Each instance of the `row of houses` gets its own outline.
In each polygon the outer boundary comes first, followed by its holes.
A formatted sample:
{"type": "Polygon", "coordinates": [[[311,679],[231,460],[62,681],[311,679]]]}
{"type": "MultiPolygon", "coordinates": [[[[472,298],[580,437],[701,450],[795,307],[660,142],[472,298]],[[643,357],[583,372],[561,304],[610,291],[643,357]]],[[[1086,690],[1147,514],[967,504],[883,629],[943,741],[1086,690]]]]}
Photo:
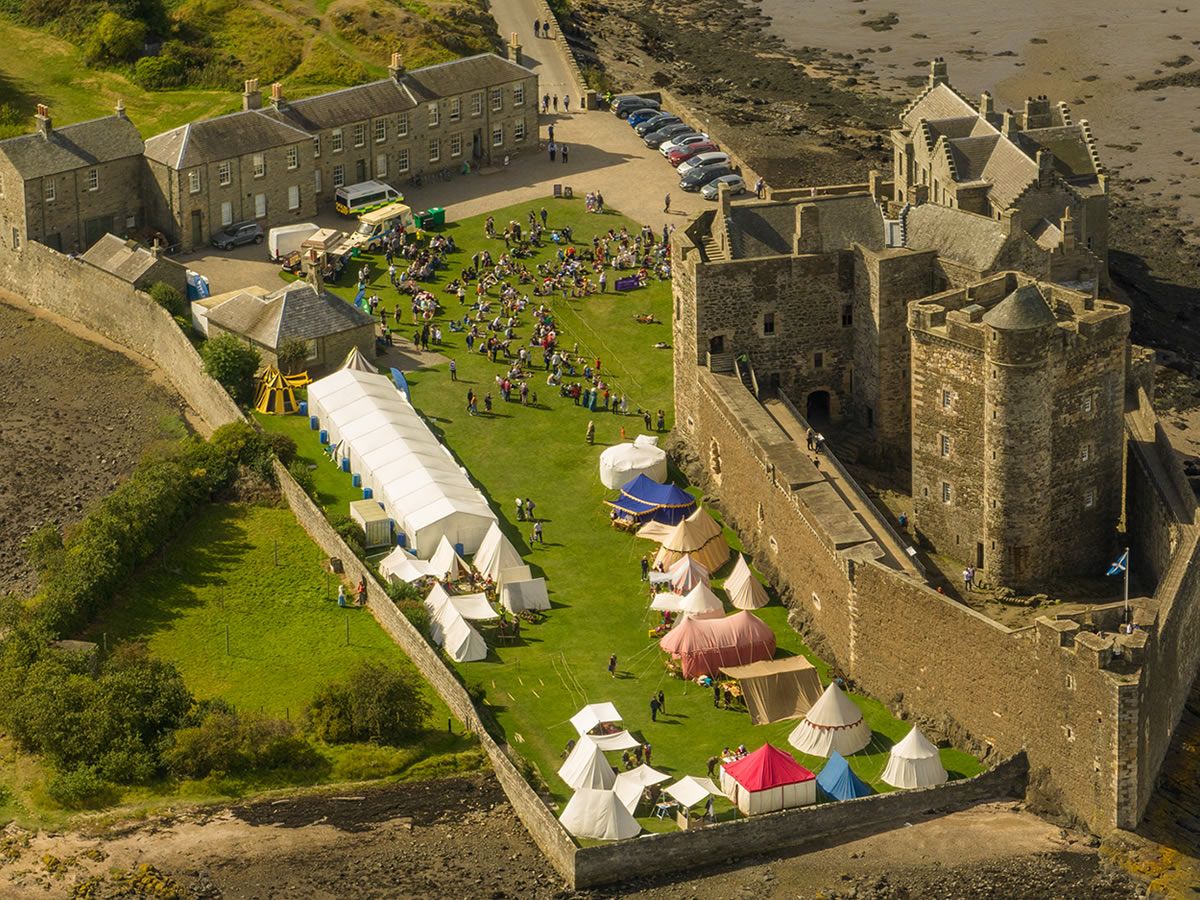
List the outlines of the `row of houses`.
{"type": "Polygon", "coordinates": [[[0,244],[18,250],[23,241],[39,241],[65,252],[83,252],[107,232],[124,236],[156,230],[184,251],[208,244],[213,233],[234,222],[256,220],[265,228],[309,219],[318,211],[332,206],[336,188],[376,178],[403,190],[412,177],[472,165],[490,166],[537,144],[537,78],[529,69],[490,53],[409,71],[395,53],[385,79],[303,99],[289,100],[276,82],[265,99],[256,80],[246,81],[241,111],[188,124],[143,141],[120,102],[111,116],[55,129],[45,106],[38,106],[35,132],[0,142],[0,244]]]}

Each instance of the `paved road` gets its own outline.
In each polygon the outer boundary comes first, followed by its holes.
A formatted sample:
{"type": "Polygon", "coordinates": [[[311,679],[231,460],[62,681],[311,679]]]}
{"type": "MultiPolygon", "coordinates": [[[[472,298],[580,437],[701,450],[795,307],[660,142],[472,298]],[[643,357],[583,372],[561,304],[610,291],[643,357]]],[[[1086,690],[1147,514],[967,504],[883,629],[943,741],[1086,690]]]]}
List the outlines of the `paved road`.
{"type": "MultiPolygon", "coordinates": [[[[494,0],[490,10],[503,40],[507,43],[512,33],[516,33],[522,46],[522,64],[538,74],[540,93],[562,96],[570,94],[572,107],[580,104],[579,87],[558,43],[554,38],[535,37],[533,31],[533,20],[545,18],[542,12],[544,5],[536,0],[494,0]]],[[[557,23],[551,23],[551,34],[557,34],[557,23]]]]}

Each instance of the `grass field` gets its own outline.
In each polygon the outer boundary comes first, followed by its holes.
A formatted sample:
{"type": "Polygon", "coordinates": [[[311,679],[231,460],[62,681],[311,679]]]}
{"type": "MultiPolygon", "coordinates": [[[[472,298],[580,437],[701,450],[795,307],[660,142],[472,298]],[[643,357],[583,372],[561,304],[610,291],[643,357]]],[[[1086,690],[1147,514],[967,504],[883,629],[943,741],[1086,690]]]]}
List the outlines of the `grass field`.
{"type": "MultiPolygon", "coordinates": [[[[568,719],[584,703],[612,700],[633,732],[653,746],[653,766],[672,775],[704,775],[706,760],[727,745],[773,743],[784,748],[794,721],[754,728],[746,714],[714,708],[711,691],[666,676],[662,654],[647,634],[650,621],[638,560],[655,545],[611,528],[603,500],[611,494],[598,481],[598,457],[603,448],[619,441],[622,426],[630,437],[643,429],[634,409],[666,410],[671,424],[671,359],[668,351],[653,349],[654,342],[670,340],[670,283],[657,282],[627,295],[552,301],[563,347],[578,341],[581,355],[601,358],[617,389],[630,395],[630,416],[584,411],[533,376],[539,403],[529,408],[501,401],[493,381],[501,366],[465,349],[460,336],[445,329],[447,318],[462,315],[456,299],[447,295],[443,352],[457,360],[458,382],[451,382],[445,365],[409,374],[413,401],[481,487],[500,516],[502,527],[535,571],[547,577],[554,608],[542,624],[524,629],[521,646],[494,647],[487,661],[461,666],[466,677],[486,687],[487,699],[509,741],[532,761],[556,797],[565,801],[571,793],[556,774],[564,744],[576,734],[568,719]],[[531,496],[544,523],[546,545],[530,549],[527,523],[515,522],[514,498],[531,496]],[[469,417],[464,407],[467,388],[495,396],[494,414],[469,417]],[[651,723],[648,699],[659,689],[665,690],[667,714],[651,723]],[[587,446],[583,436],[589,419],[596,423],[596,445],[587,446]],[[637,325],[634,315],[651,311],[662,324],[637,325]],[[613,651],[618,655],[618,677],[609,678],[605,664],[613,651]]],[[[877,786],[889,746],[909,730],[876,701],[856,696],[876,734],[872,747],[850,759],[855,772],[877,786]]],[[[551,226],[574,225],[576,240],[589,243],[594,232],[631,223],[614,214],[600,217],[584,214],[582,201],[546,201],[551,226]]],[[[786,623],[786,610],[776,601],[759,613],[776,631],[781,656],[800,653],[815,661],[824,681],[830,674],[786,623]]],[[[320,461],[317,487],[327,508],[344,513],[350,476],[320,461]]],[[[462,250],[450,274],[484,244],[497,254],[503,242],[484,239],[482,216],[450,227],[462,250]]],[[[321,460],[315,434],[300,417],[266,422],[268,427],[289,431],[312,460],[321,460]]],[[[942,751],[946,767],[958,776],[978,773],[980,764],[967,754],[949,748],[942,751]]],[[[372,284],[389,308],[396,295],[373,259],[372,284]]],[[[542,204],[524,204],[494,213],[498,227],[512,218],[524,223],[527,211],[542,204]]],[[[411,317],[406,309],[401,334],[411,333],[411,317]]],[[[815,772],[824,761],[800,757],[815,772]]],[[[650,828],[673,827],[654,820],[642,820],[650,828]]],[[[337,290],[349,299],[352,288],[337,290]]]]}

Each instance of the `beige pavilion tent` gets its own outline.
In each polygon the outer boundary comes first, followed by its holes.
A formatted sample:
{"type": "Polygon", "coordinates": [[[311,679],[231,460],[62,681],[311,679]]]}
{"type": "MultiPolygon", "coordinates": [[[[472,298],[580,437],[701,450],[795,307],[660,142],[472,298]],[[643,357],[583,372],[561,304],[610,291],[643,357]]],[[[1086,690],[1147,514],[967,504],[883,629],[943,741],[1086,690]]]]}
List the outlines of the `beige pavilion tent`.
{"type": "Polygon", "coordinates": [[[577,791],[568,803],[560,817],[561,824],[574,836],[599,840],[622,840],[635,837],[642,828],[613,790],[601,790],[584,788],[577,791]]]}
{"type": "Polygon", "coordinates": [[[822,695],[820,681],[815,668],[802,655],[735,666],[722,666],[721,672],[739,682],[753,725],[766,724],[787,719],[799,718],[806,714],[822,695]]]}
{"type": "Polygon", "coordinates": [[[689,557],[711,574],[725,564],[731,552],[720,527],[706,510],[700,508],[685,519],[679,522],[661,546],[654,560],[656,566],[669,567],[685,556],[689,557]]]}
{"type": "Polygon", "coordinates": [[[598,744],[585,734],[580,736],[575,746],[557,773],[570,788],[577,790],[588,788],[610,791],[615,784],[616,774],[598,744]]]}
{"type": "Polygon", "coordinates": [[[357,347],[353,347],[349,352],[345,358],[341,368],[371,373],[378,373],[378,369],[374,365],[370,363],[357,347]]]}
{"type": "Polygon", "coordinates": [[[752,573],[743,555],[739,553],[735,567],[724,583],[724,588],[733,606],[739,609],[757,609],[769,604],[769,597],[765,588],[752,573]]]}
{"type": "Polygon", "coordinates": [[[934,786],[947,782],[948,774],[941,761],[938,748],[924,736],[915,725],[904,738],[892,747],[887,764],[881,777],[885,783],[898,788],[917,788],[934,786]]]}
{"type": "Polygon", "coordinates": [[[845,757],[864,748],[870,743],[872,733],[857,705],[832,681],[789,736],[789,743],[801,752],[817,756],[828,757],[834,749],[845,757]]]}

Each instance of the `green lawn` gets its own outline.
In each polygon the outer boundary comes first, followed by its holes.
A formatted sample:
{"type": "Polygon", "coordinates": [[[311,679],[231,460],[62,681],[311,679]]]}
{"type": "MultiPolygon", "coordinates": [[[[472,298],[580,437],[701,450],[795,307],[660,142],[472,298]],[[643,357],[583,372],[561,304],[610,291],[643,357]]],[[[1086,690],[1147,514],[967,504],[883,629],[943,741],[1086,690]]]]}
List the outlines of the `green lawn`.
{"type": "MultiPolygon", "coordinates": [[[[494,648],[487,661],[461,666],[465,676],[486,686],[487,698],[510,742],[533,762],[557,798],[564,801],[571,793],[556,775],[564,744],[576,734],[568,719],[584,703],[613,700],[633,732],[653,745],[653,765],[673,775],[704,774],[706,760],[726,745],[774,743],[783,748],[794,722],[752,727],[746,714],[713,708],[711,691],[666,676],[662,654],[646,633],[651,622],[638,562],[655,545],[611,528],[602,501],[611,494],[598,480],[598,456],[604,447],[619,441],[622,426],[631,437],[642,429],[640,417],[580,410],[534,375],[538,404],[531,408],[501,402],[493,380],[501,368],[477,353],[467,354],[460,336],[445,329],[442,351],[458,360],[458,383],[451,382],[445,365],[409,374],[413,401],[491,500],[508,535],[536,572],[547,576],[554,608],[542,624],[524,629],[522,646],[494,648]],[[527,524],[515,522],[513,499],[532,495],[544,523],[546,546],[530,550],[527,524]],[[494,414],[469,417],[464,408],[467,387],[495,395],[494,414]],[[667,714],[651,724],[648,704],[652,692],[665,690],[667,714]],[[610,652],[619,655],[619,677],[610,679],[605,668],[610,652]],[[596,446],[586,445],[583,432],[589,419],[596,421],[596,446]]],[[[664,408],[671,423],[671,356],[652,344],[670,341],[670,284],[658,282],[627,295],[552,302],[564,347],[578,341],[582,355],[601,357],[617,388],[630,396],[630,410],[664,408]],[[651,311],[662,324],[637,325],[634,315],[651,311]]],[[[853,769],[867,781],[877,783],[891,743],[904,735],[909,726],[892,718],[880,703],[856,696],[877,735],[874,746],[850,759],[853,769]]],[[[619,215],[594,216],[583,213],[583,201],[546,201],[551,225],[573,224],[576,240],[589,243],[593,232],[627,223],[619,215]]],[[[786,621],[786,610],[776,601],[759,613],[775,630],[781,653],[812,655],[786,621]]],[[[344,513],[350,476],[321,461],[317,484],[326,505],[344,513]]],[[[450,226],[464,261],[485,244],[497,255],[504,243],[483,238],[482,216],[450,226]]],[[[309,458],[320,460],[316,437],[301,417],[266,420],[267,427],[289,431],[309,458]]],[[[948,769],[962,776],[980,771],[980,764],[967,754],[949,748],[942,753],[948,769]]],[[[371,260],[373,285],[389,308],[396,295],[386,283],[381,260],[371,260]]],[[[527,211],[542,204],[523,204],[494,213],[498,226],[513,218],[524,224],[527,211]]],[[[442,293],[449,316],[462,316],[456,299],[442,293]]],[[[401,334],[412,332],[407,305],[401,334]]],[[[800,758],[815,771],[823,760],[800,758]]],[[[663,823],[643,819],[643,823],[661,831],[663,823]]],[[[349,299],[353,288],[334,289],[349,299]]],[[[828,667],[814,659],[826,680],[828,667]]]]}

